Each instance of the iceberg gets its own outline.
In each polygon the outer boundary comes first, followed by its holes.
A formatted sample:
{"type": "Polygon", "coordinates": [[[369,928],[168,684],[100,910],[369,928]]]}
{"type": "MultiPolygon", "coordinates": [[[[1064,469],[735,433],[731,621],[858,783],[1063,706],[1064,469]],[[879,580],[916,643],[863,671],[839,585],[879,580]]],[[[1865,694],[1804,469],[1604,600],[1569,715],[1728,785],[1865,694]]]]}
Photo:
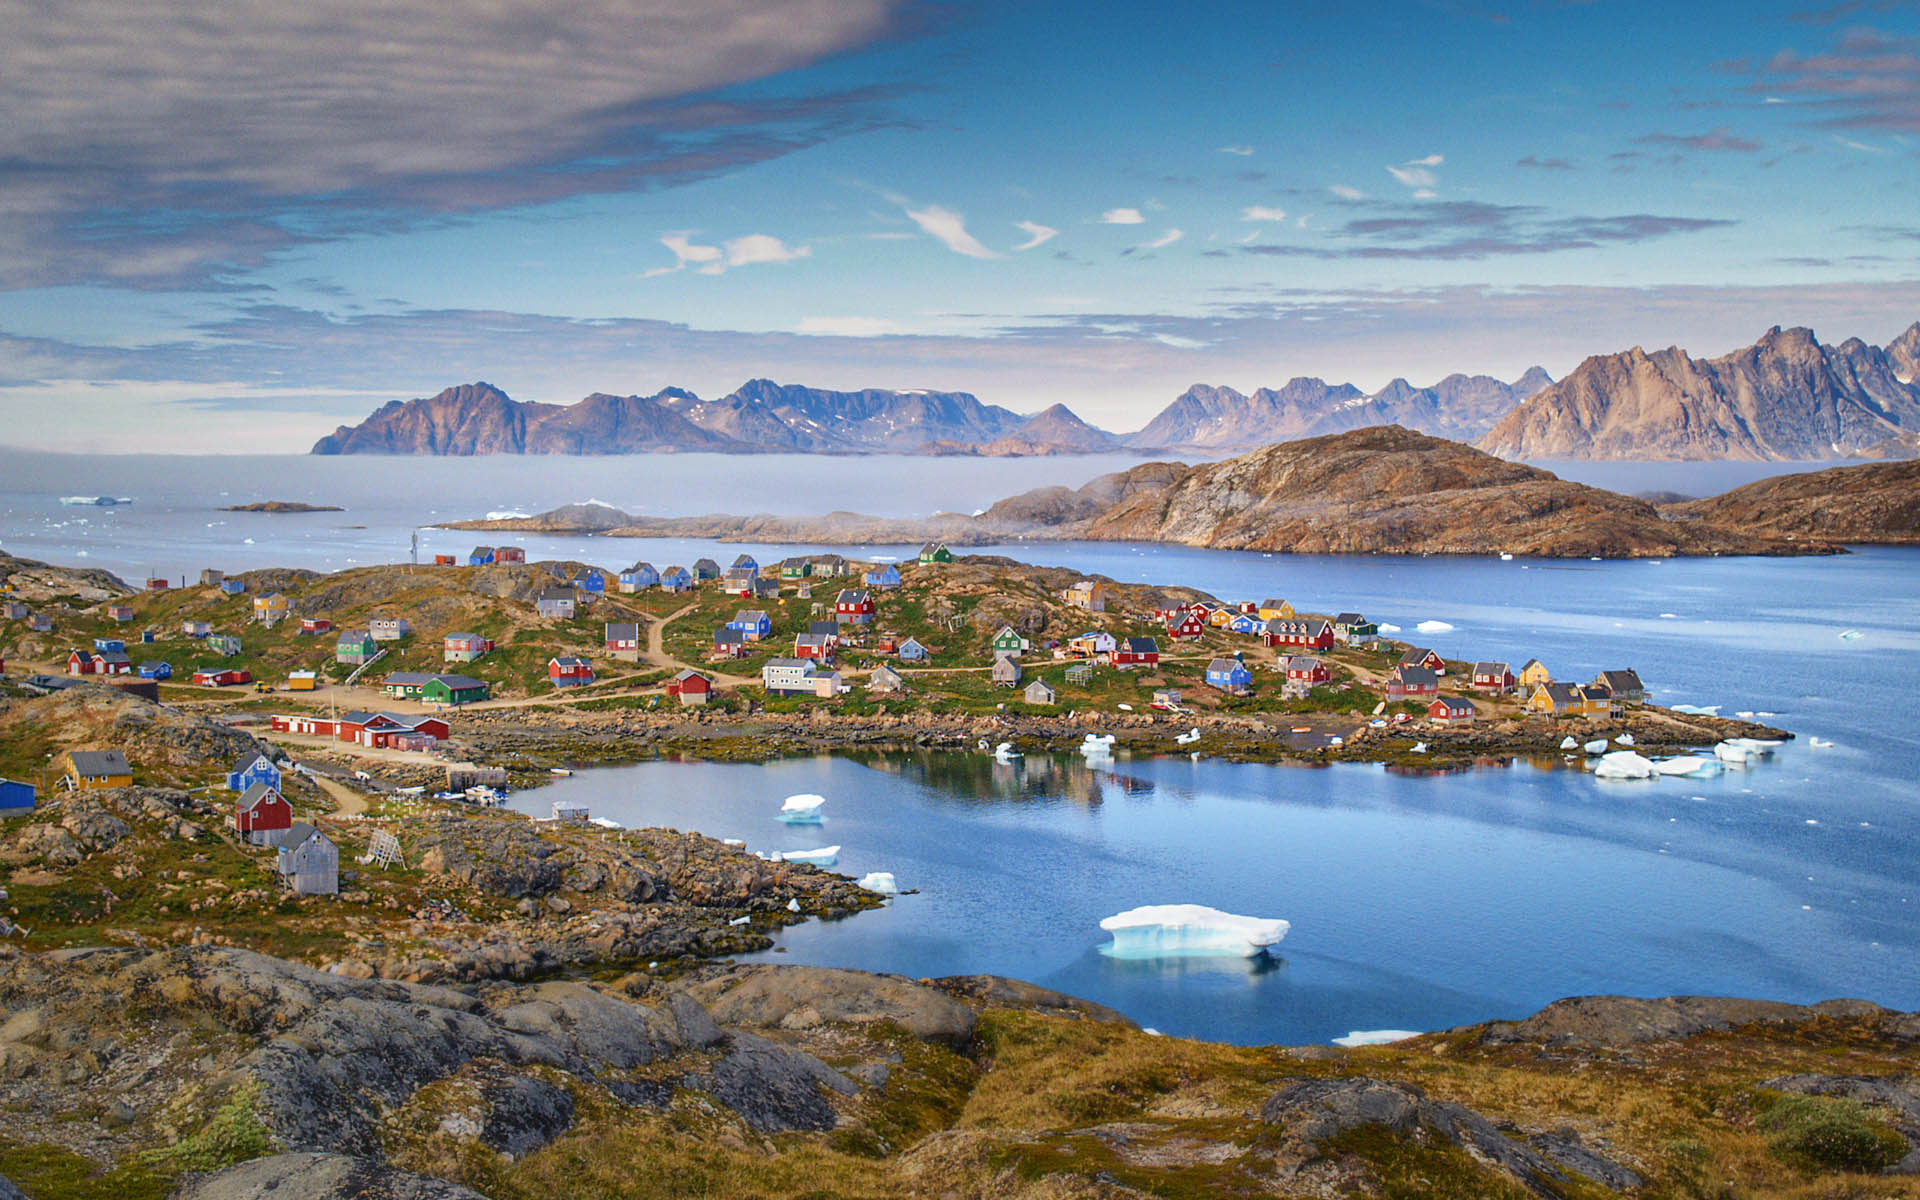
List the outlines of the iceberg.
{"type": "Polygon", "coordinates": [[[1500,552],[1499,557],[1500,561],[1512,561],[1514,556],[1509,552],[1500,552]]]}
{"type": "Polygon", "coordinates": [[[1397,633],[1402,632],[1401,626],[1383,622],[1378,625],[1379,632],[1384,633],[1397,633]]]}
{"type": "Polygon", "coordinates": [[[1630,749],[1603,754],[1594,767],[1593,774],[1598,778],[1621,779],[1649,779],[1656,775],[1656,764],[1630,749]]]}
{"type": "Polygon", "coordinates": [[[1706,706],[1687,704],[1674,704],[1670,706],[1672,711],[1688,715],[1709,716],[1717,716],[1721,707],[1720,705],[1710,705],[1706,706]]]}
{"type": "Polygon", "coordinates": [[[1442,633],[1454,631],[1456,627],[1445,621],[1429,619],[1421,621],[1415,627],[1418,632],[1425,633],[1442,633]]]}
{"type": "Polygon", "coordinates": [[[1392,1029],[1353,1031],[1343,1037],[1332,1038],[1332,1044],[1348,1048],[1386,1044],[1422,1035],[1420,1031],[1392,1029]]]}
{"type": "Polygon", "coordinates": [[[1137,907],[1102,919],[1099,927],[1113,935],[1113,942],[1102,951],[1117,958],[1151,958],[1195,955],[1258,956],[1280,942],[1290,930],[1290,921],[1236,915],[1203,905],[1175,904],[1137,907]]]}
{"type": "Polygon", "coordinates": [[[1673,620],[1678,619],[1678,614],[1670,612],[1662,612],[1658,614],[1660,619],[1673,620]]]}
{"type": "Polygon", "coordinates": [[[783,802],[778,819],[791,824],[808,823],[817,823],[821,821],[820,809],[826,801],[825,797],[815,794],[798,794],[787,797],[783,802]]]}
{"type": "Polygon", "coordinates": [[[824,867],[836,865],[840,845],[834,845],[812,849],[781,852],[779,858],[785,862],[824,867]]]}
{"type": "Polygon", "coordinates": [[[1112,758],[1112,746],[1116,739],[1113,735],[1097,735],[1088,733],[1077,751],[1089,761],[1112,758]]]}
{"type": "Polygon", "coordinates": [[[1655,772],[1663,776],[1692,776],[1710,768],[1717,768],[1717,764],[1714,760],[1698,756],[1682,756],[1654,763],[1655,772]]]}
{"type": "Polygon", "coordinates": [[[522,519],[530,519],[533,514],[515,510],[496,510],[485,513],[485,519],[491,521],[522,519]]]}
{"type": "Polygon", "coordinates": [[[1572,750],[1580,747],[1580,744],[1572,735],[1564,738],[1559,747],[1564,750],[1572,750]]]}
{"type": "Polygon", "coordinates": [[[889,872],[871,872],[861,878],[857,883],[860,888],[884,896],[897,895],[899,890],[894,875],[889,872]]]}
{"type": "Polygon", "coordinates": [[[1583,748],[1587,755],[1602,755],[1607,752],[1608,744],[1605,739],[1595,739],[1585,743],[1583,748]]]}

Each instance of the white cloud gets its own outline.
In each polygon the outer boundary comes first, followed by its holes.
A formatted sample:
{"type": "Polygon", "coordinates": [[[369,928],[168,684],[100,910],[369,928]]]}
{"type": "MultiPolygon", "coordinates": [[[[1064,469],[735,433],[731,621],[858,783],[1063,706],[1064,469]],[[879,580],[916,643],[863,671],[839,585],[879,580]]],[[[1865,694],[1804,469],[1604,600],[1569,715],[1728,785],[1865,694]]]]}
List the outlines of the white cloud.
{"type": "Polygon", "coordinates": [[[1444,156],[1436,153],[1410,161],[1407,165],[1431,167],[1438,166],[1444,163],[1444,156]]]}
{"type": "Polygon", "coordinates": [[[1437,197],[1437,192],[1428,188],[1421,188],[1412,193],[1412,199],[1432,199],[1437,197]]]}
{"type": "Polygon", "coordinates": [[[779,238],[763,234],[753,234],[725,242],[726,265],[730,267],[762,263],[784,263],[811,256],[811,247],[788,248],[779,238]]]}
{"type": "Polygon", "coordinates": [[[1388,165],[1385,169],[1400,183],[1411,188],[1431,188],[1437,184],[1437,176],[1433,171],[1421,166],[1400,166],[1388,165]]]}
{"type": "Polygon", "coordinates": [[[875,317],[853,316],[812,316],[801,319],[794,331],[801,334],[854,337],[878,337],[902,332],[902,327],[892,320],[875,317]]]}
{"type": "Polygon", "coordinates": [[[1851,149],[1874,154],[1884,154],[1888,152],[1886,149],[1837,135],[1832,135],[1835,142],[1840,145],[1851,149]]]}
{"type": "Polygon", "coordinates": [[[1286,220],[1286,212],[1278,207],[1256,205],[1243,208],[1242,219],[1249,221],[1268,221],[1277,222],[1286,220]]]}
{"type": "Polygon", "coordinates": [[[1013,248],[1016,252],[1033,249],[1056,237],[1059,230],[1031,221],[1024,220],[1016,222],[1016,226],[1029,235],[1029,240],[1013,248]]]}
{"type": "Polygon", "coordinates": [[[1145,217],[1138,208],[1116,208],[1104,211],[1100,218],[1102,223],[1121,225],[1135,225],[1144,223],[1145,217]]]}
{"type": "Polygon", "coordinates": [[[1184,235],[1182,230],[1176,228],[1168,230],[1159,237],[1140,245],[1141,249],[1152,250],[1166,247],[1182,239],[1184,235]]]}
{"type": "Polygon", "coordinates": [[[957,254],[980,259],[993,259],[1001,256],[981,243],[966,231],[962,215],[938,206],[929,206],[920,210],[907,209],[905,214],[925,232],[957,254]]]}
{"type": "Polygon", "coordinates": [[[1330,187],[1331,193],[1343,199],[1356,201],[1366,199],[1366,193],[1356,188],[1342,184],[1337,184],[1330,187]]]}
{"type": "Polygon", "coordinates": [[[1249,145],[1227,145],[1219,148],[1220,152],[1245,157],[1253,155],[1255,149],[1249,145]]]}
{"type": "Polygon", "coordinates": [[[687,234],[672,234],[661,238],[660,242],[675,254],[677,261],[673,266],[648,269],[642,277],[650,278],[672,273],[692,267],[702,274],[719,275],[732,267],[763,263],[784,263],[811,256],[811,247],[790,248],[779,238],[763,234],[748,235],[727,241],[718,246],[693,243],[687,234]]]}

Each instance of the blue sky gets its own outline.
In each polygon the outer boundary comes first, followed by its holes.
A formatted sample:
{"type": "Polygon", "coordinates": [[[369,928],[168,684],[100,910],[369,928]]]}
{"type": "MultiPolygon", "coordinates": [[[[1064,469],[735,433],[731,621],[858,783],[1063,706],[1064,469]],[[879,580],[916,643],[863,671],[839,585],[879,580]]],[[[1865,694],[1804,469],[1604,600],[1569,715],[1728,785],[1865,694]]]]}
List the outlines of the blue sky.
{"type": "Polygon", "coordinates": [[[399,16],[373,0],[209,0],[185,23],[170,5],[77,0],[54,11],[0,3],[0,391],[13,443],[57,449],[292,450],[380,403],[483,377],[522,399],[570,402],[593,390],[650,393],[671,384],[718,396],[754,375],[832,387],[940,387],[1029,412],[1060,400],[1106,428],[1133,429],[1195,381],[1250,389],[1309,374],[1374,388],[1399,375],[1423,384],[1454,370],[1514,376],[1536,362],[1560,376],[1586,356],[1644,343],[1719,354],[1780,323],[1885,343],[1920,316],[1920,3],[1554,3],[920,3],[909,0],[579,0],[558,16],[544,3],[447,1],[399,16]]]}

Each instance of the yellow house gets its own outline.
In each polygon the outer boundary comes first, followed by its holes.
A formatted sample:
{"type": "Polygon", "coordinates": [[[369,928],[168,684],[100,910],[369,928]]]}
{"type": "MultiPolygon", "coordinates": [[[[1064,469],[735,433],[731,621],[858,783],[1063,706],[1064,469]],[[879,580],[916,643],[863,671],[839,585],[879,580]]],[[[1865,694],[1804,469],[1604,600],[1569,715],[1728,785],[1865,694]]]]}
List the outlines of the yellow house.
{"type": "Polygon", "coordinates": [[[1261,601],[1258,610],[1258,616],[1263,620],[1281,619],[1290,620],[1294,618],[1296,614],[1292,605],[1283,599],[1268,598],[1261,601]]]}
{"type": "Polygon", "coordinates": [[[1525,693],[1553,681],[1550,672],[1538,659],[1529,659],[1518,674],[1517,679],[1520,690],[1525,693]]]}
{"type": "Polygon", "coordinates": [[[1105,612],[1107,599],[1104,587],[1099,580],[1082,580],[1070,586],[1063,594],[1065,602],[1092,612],[1105,612]]]}
{"type": "Polygon", "coordinates": [[[1209,613],[1208,622],[1210,626],[1218,628],[1225,628],[1238,613],[1233,609],[1223,605],[1214,609],[1209,613]]]}
{"type": "Polygon", "coordinates": [[[317,674],[313,671],[294,671],[289,673],[288,680],[288,688],[292,691],[312,691],[317,689],[317,674]]]}
{"type": "Polygon", "coordinates": [[[1578,715],[1585,698],[1572,684],[1547,682],[1535,686],[1524,703],[1528,712],[1552,716],[1565,716],[1578,715]]]}
{"type": "Polygon", "coordinates": [[[101,751],[74,750],[66,754],[62,760],[63,774],[69,785],[77,790],[85,790],[129,786],[133,783],[131,769],[122,751],[113,749],[101,751]]]}
{"type": "Polygon", "coordinates": [[[254,597],[253,606],[255,619],[267,625],[271,625],[286,617],[290,610],[289,600],[281,593],[276,592],[271,594],[254,597]]]}
{"type": "Polygon", "coordinates": [[[1615,715],[1616,705],[1611,690],[1601,687],[1586,686],[1572,688],[1577,697],[1576,714],[1581,716],[1604,717],[1615,715]]]}

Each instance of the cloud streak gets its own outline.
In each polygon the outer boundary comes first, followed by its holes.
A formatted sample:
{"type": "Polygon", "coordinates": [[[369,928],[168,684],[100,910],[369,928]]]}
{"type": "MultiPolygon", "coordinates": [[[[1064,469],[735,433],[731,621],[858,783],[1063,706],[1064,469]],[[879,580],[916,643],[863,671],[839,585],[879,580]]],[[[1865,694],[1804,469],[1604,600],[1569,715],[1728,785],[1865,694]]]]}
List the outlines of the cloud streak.
{"type": "Polygon", "coordinates": [[[978,259],[996,259],[1002,256],[980,242],[966,230],[963,215],[936,205],[931,205],[921,209],[906,209],[906,215],[927,234],[940,242],[956,254],[978,259]]]}
{"type": "Polygon", "coordinates": [[[1690,151],[1754,153],[1762,148],[1759,143],[1730,133],[1724,126],[1700,134],[1679,135],[1660,132],[1650,133],[1635,140],[1640,144],[1669,147],[1690,151]]]}
{"type": "Polygon", "coordinates": [[[1136,225],[1145,223],[1145,217],[1138,208],[1122,207],[1107,210],[1101,214],[1101,223],[1116,225],[1136,225]]]}
{"type": "Polygon", "coordinates": [[[1458,201],[1416,205],[1379,205],[1377,215],[1350,219],[1332,233],[1334,245],[1249,245],[1240,252],[1255,255],[1329,260],[1358,259],[1465,261],[1596,248],[1730,226],[1735,222],[1723,219],[1637,214],[1613,216],[1554,216],[1539,207],[1458,201]]]}
{"type": "Polygon", "coordinates": [[[1058,235],[1058,230],[1032,221],[1022,220],[1015,223],[1017,227],[1029,235],[1028,240],[1013,247],[1014,252],[1019,252],[1033,249],[1049,241],[1058,235]]]}

